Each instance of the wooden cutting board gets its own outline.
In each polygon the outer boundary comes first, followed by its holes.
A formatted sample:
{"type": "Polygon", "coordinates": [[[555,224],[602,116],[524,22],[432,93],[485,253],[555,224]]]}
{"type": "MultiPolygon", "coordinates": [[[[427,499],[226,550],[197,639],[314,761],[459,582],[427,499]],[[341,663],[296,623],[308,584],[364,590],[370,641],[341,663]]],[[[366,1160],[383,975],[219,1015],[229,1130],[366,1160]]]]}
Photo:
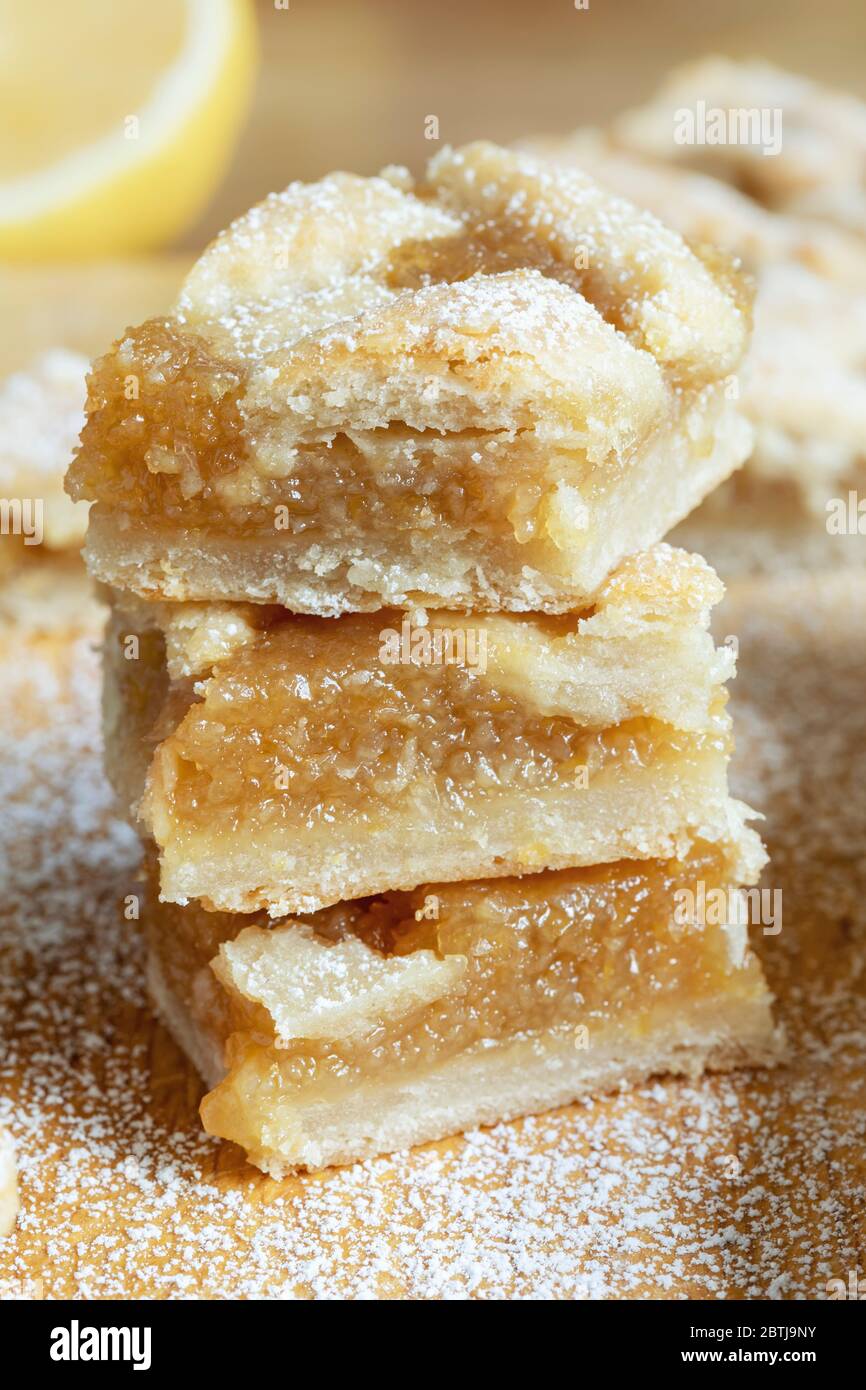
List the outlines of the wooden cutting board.
{"type": "Polygon", "coordinates": [[[708,1078],[696,1084],[670,1081],[355,1167],[277,1183],[249,1168],[238,1150],[203,1137],[197,1124],[197,1076],[146,1007],[137,926],[124,917],[124,900],[136,891],[135,842],[115,819],[100,769],[97,725],[98,677],[93,632],[0,631],[0,1118],[16,1137],[22,1204],[17,1231],[0,1245],[0,1293],[58,1297],[607,1297],[826,1297],[828,1281],[866,1273],[866,643],[866,577],[854,574],[741,582],[728,596],[717,627],[742,642],[734,708],[738,739],[734,789],[767,814],[763,829],[773,857],[765,882],[783,893],[782,933],[755,937],[790,1038],[790,1063],[779,1071],[708,1078]]]}

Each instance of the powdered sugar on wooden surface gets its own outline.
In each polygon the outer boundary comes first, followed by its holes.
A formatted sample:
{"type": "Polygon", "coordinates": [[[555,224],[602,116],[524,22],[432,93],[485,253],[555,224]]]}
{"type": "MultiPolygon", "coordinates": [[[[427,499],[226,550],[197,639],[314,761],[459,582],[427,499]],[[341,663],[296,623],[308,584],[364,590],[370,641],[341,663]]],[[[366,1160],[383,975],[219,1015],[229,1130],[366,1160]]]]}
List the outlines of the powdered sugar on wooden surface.
{"type": "Polygon", "coordinates": [[[342,1170],[275,1183],[248,1167],[239,1151],[203,1136],[195,1116],[200,1089],[191,1069],[146,1007],[140,943],[123,905],[137,891],[135,838],[114,819],[99,763],[97,662],[90,645],[8,639],[0,653],[2,754],[0,761],[0,1027],[0,1122],[11,1130],[18,1150],[22,1209],[15,1235],[0,1244],[0,1293],[10,1296],[360,1298],[821,1297],[830,1278],[846,1278],[866,1249],[866,986],[862,851],[866,829],[866,718],[862,698],[866,584],[855,577],[824,582],[775,581],[731,599],[721,622],[744,636],[736,718],[742,744],[736,791],[767,807],[766,833],[774,859],[766,883],[784,890],[784,931],[757,940],[789,1034],[793,1060],[782,1072],[669,1082],[342,1170]]]}

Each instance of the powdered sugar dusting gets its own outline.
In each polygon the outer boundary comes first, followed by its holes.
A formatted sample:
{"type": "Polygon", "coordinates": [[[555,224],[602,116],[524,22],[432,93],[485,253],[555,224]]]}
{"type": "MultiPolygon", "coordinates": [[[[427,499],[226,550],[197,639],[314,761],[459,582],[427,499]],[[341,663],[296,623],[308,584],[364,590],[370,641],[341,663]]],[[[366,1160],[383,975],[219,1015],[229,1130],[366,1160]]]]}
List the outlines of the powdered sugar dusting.
{"type": "Polygon", "coordinates": [[[815,1297],[863,1260],[866,1187],[864,1179],[866,1011],[862,848],[866,819],[866,719],[862,699],[866,585],[855,578],[792,591],[776,580],[731,596],[721,624],[743,636],[735,714],[743,743],[736,792],[769,809],[767,836],[775,859],[767,881],[784,887],[784,929],[758,941],[792,1043],[792,1065],[778,1073],[738,1074],[694,1083],[660,1082],[626,1094],[325,1174],[275,1183],[246,1166],[239,1151],[202,1135],[195,1114],[200,1090],[188,1064],[150,1015],[144,996],[141,945],[123,907],[137,890],[135,840],[113,817],[99,766],[96,659],[88,643],[20,642],[2,652],[1,849],[6,891],[0,912],[0,1007],[5,1045],[0,1061],[0,1121],[12,1130],[19,1156],[22,1208],[16,1233],[0,1245],[0,1293],[130,1297],[269,1296],[282,1298],[815,1297]]]}
{"type": "MultiPolygon", "coordinates": [[[[491,257],[472,289],[481,313],[486,295],[497,295],[496,271],[537,268],[563,286],[563,299],[577,299],[569,318],[594,305],[610,325],[672,373],[676,382],[700,385],[736,369],[746,347],[746,321],[738,305],[678,235],[648,213],[604,192],[588,176],[482,142],[457,151],[446,147],[430,162],[428,183],[414,187],[403,171],[370,180],[339,172],[310,185],[295,183],[261,202],[228,228],[206,251],[188,277],[175,310],[175,320],[203,335],[220,354],[244,366],[272,367],[288,352],[315,357],[319,335],[337,335],[352,351],[354,334],[376,328],[366,318],[398,303],[417,318],[425,309],[391,280],[394,256],[414,245],[421,273],[429,252],[450,244],[454,265],[445,282],[467,279],[465,259],[474,238],[493,235],[513,243],[510,257],[491,257]]],[[[557,338],[546,302],[534,312],[531,296],[513,299],[508,327],[521,331],[525,353],[549,356],[557,338]]],[[[463,301],[457,298],[451,316],[458,321],[463,301]]]]}

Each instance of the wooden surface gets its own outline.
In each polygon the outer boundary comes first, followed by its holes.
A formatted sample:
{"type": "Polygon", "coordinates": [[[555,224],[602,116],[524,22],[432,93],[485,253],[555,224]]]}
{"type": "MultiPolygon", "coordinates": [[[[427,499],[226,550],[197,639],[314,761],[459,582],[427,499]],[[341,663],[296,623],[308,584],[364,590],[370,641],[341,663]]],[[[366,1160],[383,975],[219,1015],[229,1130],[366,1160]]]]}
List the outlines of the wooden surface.
{"type": "MultiPolygon", "coordinates": [[[[100,768],[96,632],[44,634],[5,622],[0,628],[0,1112],[18,1144],[22,1209],[16,1233],[0,1245],[0,1294],[29,1296],[526,1297],[820,1297],[831,1279],[866,1273],[866,868],[866,578],[856,573],[817,580],[779,579],[736,586],[717,629],[742,637],[741,674],[736,685],[736,789],[767,816],[763,830],[773,857],[765,883],[783,892],[782,934],[755,938],[790,1036],[791,1062],[778,1072],[666,1083],[338,1172],[275,1184],[248,1167],[239,1151],[203,1137],[197,1119],[199,1081],[146,1006],[139,935],[123,905],[137,890],[135,841],[115,819],[100,768]]],[[[569,128],[646,97],[668,65],[711,49],[747,56],[755,52],[862,92],[866,11],[843,0],[827,0],[818,23],[813,5],[735,0],[723,7],[595,3],[584,13],[556,0],[412,6],[390,0],[293,0],[287,12],[262,2],[263,69],[250,120],[229,179],[185,243],[195,248],[271,188],[339,166],[370,172],[390,161],[420,166],[437,145],[424,140],[424,118],[438,116],[441,142],[569,128]]],[[[41,277],[0,284],[9,324],[0,369],[9,370],[38,348],[62,341],[92,353],[122,326],[75,274],[59,271],[51,289],[41,277]]],[[[122,304],[123,323],[149,312],[162,280],[142,303],[122,304]]]]}
{"type": "Polygon", "coordinates": [[[792,1061],[781,1071],[650,1085],[638,1091],[349,1169],[277,1183],[248,1168],[238,1150],[204,1138],[197,1127],[197,1077],[146,1007],[136,924],[124,920],[123,901],[136,891],[135,854],[129,834],[112,819],[98,760],[95,657],[87,634],[73,642],[8,630],[0,642],[3,896],[0,905],[0,992],[5,1046],[0,1062],[0,1121],[8,1123],[20,1151],[22,1212],[16,1233],[0,1246],[0,1292],[42,1296],[515,1297],[825,1297],[827,1281],[866,1267],[866,937],[864,843],[866,832],[866,578],[856,575],[740,584],[726,600],[718,635],[740,634],[743,661],[734,708],[738,730],[737,789],[766,812],[765,834],[774,859],[765,882],[783,891],[783,932],[755,938],[788,1030],[792,1061]]]}

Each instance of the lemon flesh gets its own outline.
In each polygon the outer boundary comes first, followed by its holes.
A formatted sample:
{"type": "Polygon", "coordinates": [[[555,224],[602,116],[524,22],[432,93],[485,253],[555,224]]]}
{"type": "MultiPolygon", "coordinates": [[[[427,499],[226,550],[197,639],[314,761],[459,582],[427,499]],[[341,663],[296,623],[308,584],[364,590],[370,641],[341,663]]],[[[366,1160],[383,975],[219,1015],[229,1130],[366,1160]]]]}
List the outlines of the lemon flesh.
{"type": "Polygon", "coordinates": [[[254,17],[248,0],[148,0],[147,5],[118,5],[115,0],[41,0],[38,5],[22,5],[19,0],[0,0],[0,256],[31,259],[100,256],[144,250],[169,242],[193,220],[212,193],[230,157],[248,99],[255,57],[254,17]]]}

